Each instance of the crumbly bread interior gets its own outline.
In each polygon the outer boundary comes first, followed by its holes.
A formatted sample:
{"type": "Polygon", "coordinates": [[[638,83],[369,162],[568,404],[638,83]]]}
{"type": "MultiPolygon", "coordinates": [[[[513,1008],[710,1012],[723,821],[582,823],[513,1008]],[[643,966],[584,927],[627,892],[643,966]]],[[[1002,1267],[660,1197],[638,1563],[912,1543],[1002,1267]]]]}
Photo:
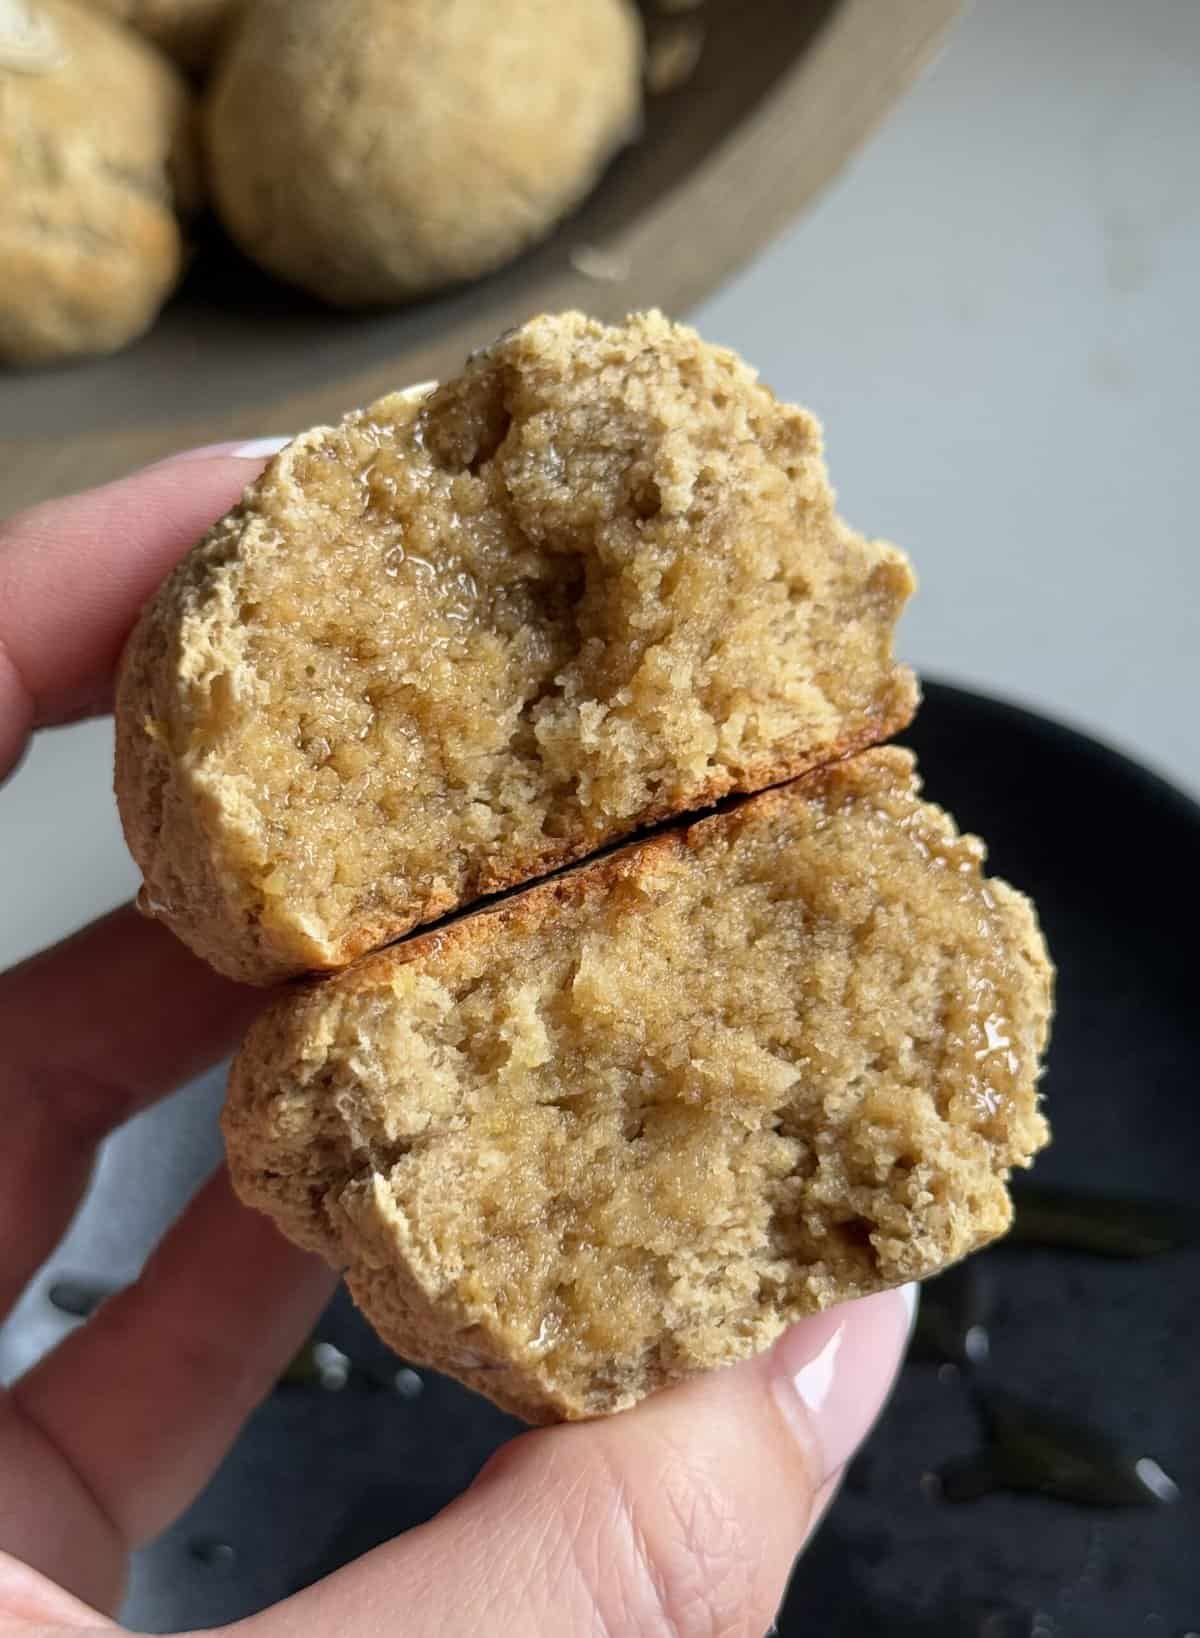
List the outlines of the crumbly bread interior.
{"type": "Polygon", "coordinates": [[[154,42],[187,68],[201,70],[208,67],[222,42],[236,13],[242,8],[243,0],[86,0],[92,8],[105,11],[119,18],[154,42]]]}
{"type": "Polygon", "coordinates": [[[122,690],[117,790],[150,905],[221,969],[251,980],[339,964],[448,910],[557,866],[653,820],[791,777],[835,755],[882,740],[911,718],[917,694],[911,672],[892,661],[892,627],[914,583],[901,553],[852,533],[836,516],[815,420],[776,399],[737,358],[653,313],[610,328],[573,314],[536,319],[472,359],[462,376],[418,403],[398,395],[292,444],[170,580],[133,640],[122,690]]]}
{"type": "Polygon", "coordinates": [[[795,1317],[933,1272],[1002,1232],[1011,1218],[1005,1177],[1047,1141],[1035,1089],[1049,1015],[1051,971],[1029,902],[981,872],[982,845],[917,796],[910,754],[890,748],[856,757],[692,826],[631,847],[378,956],[283,1001],[253,1029],[233,1071],[225,1125],[233,1176],[244,1198],[273,1214],[290,1235],[348,1269],[350,1289],[383,1336],[406,1356],[451,1372],[532,1421],[586,1416],[621,1408],[663,1384],[764,1348],[795,1317]]]}

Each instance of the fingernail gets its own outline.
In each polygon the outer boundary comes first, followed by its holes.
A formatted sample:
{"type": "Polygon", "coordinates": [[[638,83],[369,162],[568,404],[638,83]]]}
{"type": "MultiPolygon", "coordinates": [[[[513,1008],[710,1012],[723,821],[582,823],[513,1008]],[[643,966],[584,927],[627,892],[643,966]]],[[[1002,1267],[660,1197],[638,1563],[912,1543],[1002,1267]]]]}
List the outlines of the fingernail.
{"type": "Polygon", "coordinates": [[[285,436],[236,441],[228,441],[201,446],[174,453],[153,464],[152,468],[218,458],[232,458],[250,461],[261,461],[277,453],[293,440],[285,436]]]}
{"type": "Polygon", "coordinates": [[[907,1313],[907,1320],[906,1339],[910,1336],[915,1326],[920,1297],[920,1285],[916,1282],[912,1282],[902,1287],[898,1288],[897,1295],[903,1299],[907,1313]]]}
{"type": "Polygon", "coordinates": [[[277,453],[293,440],[289,435],[280,437],[264,437],[244,442],[232,448],[229,452],[234,458],[251,459],[258,459],[270,457],[277,453]]]}
{"type": "Polygon", "coordinates": [[[839,1306],[791,1328],[774,1347],[770,1362],[772,1390],[783,1416],[804,1450],[815,1483],[821,1484],[848,1462],[871,1428],[889,1392],[912,1327],[916,1306],[916,1287],[908,1286],[839,1306]]]}

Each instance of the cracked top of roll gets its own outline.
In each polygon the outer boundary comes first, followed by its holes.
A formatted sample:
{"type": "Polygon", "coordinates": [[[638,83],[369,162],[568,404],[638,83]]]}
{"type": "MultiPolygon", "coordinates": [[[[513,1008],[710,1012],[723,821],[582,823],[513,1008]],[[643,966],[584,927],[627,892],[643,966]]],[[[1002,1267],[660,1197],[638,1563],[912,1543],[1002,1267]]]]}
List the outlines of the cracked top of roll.
{"type": "Polygon", "coordinates": [[[892,656],[892,627],[915,583],[901,552],[853,533],[836,515],[814,418],[778,400],[737,357],[653,312],[610,327],[571,313],[538,317],[471,358],[460,377],[423,395],[397,394],[293,441],[179,566],[143,614],[126,651],[118,697],[117,791],[128,841],[146,880],[142,903],[224,973],[255,983],[336,966],[463,905],[574,860],[649,823],[776,783],[889,736],[912,717],[916,681],[892,656]]]}

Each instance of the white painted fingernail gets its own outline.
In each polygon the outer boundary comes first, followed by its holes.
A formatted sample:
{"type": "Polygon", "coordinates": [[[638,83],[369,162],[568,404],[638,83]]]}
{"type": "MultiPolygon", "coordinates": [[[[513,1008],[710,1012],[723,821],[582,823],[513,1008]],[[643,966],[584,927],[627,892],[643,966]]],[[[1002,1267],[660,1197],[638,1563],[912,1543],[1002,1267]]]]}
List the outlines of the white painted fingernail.
{"type": "Polygon", "coordinates": [[[264,437],[248,441],[232,447],[228,452],[232,457],[244,459],[262,459],[272,456],[288,445],[293,439],[289,436],[281,437],[264,437]]]}
{"type": "Polygon", "coordinates": [[[917,1282],[912,1282],[899,1288],[899,1294],[907,1307],[910,1335],[915,1325],[920,1296],[919,1286],[917,1282]]]}
{"type": "Polygon", "coordinates": [[[152,470],[203,461],[235,458],[261,462],[275,454],[293,440],[287,437],[269,437],[246,441],[228,441],[201,446],[177,452],[154,463],[146,470],[152,470]]]}
{"type": "Polygon", "coordinates": [[[913,1293],[906,1287],[850,1302],[800,1322],[782,1337],[771,1354],[772,1390],[786,1421],[802,1447],[815,1485],[841,1470],[869,1432],[889,1391],[905,1346],[915,1310],[913,1293]]]}

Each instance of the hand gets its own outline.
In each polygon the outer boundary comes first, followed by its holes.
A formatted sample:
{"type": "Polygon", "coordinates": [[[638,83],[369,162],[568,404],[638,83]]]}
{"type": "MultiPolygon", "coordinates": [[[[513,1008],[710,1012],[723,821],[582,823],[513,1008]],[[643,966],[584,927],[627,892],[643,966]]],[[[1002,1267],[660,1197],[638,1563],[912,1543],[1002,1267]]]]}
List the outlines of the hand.
{"type": "MultiPolygon", "coordinates": [[[[886,1397],[910,1328],[912,1291],[871,1297],[795,1326],[768,1355],[671,1390],[609,1420],[529,1433],[509,1443],[443,1514],[292,1599],[228,1630],[244,1638],[335,1632],[342,1638],[458,1638],[489,1631],[513,1638],[684,1635],[760,1638],[778,1606],[791,1564],[886,1397]]],[[[335,1276],[238,1203],[222,1169],[194,1197],[133,1285],[113,1298],[0,1397],[0,1636],[112,1631],[130,1551],[163,1529],[196,1495],[328,1301],[335,1276]]],[[[216,976],[161,928],[125,907],[0,978],[0,1133],[0,1318],[53,1248],[81,1198],[99,1141],[128,1117],[229,1052],[264,998],[216,976]]],[[[15,765],[31,731],[109,709],[116,657],[139,606],[175,561],[257,472],[262,458],[220,449],[191,452],[90,493],[36,508],[0,527],[0,776],[15,765]]]]}

